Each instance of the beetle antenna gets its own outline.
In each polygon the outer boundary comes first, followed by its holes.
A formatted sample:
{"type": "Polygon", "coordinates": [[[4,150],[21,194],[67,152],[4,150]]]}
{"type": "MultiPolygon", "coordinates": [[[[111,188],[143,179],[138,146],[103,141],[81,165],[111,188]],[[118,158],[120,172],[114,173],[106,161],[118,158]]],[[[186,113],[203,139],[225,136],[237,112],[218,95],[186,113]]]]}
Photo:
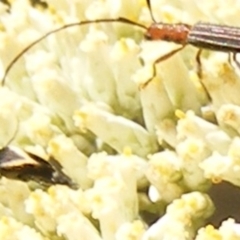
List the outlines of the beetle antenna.
{"type": "Polygon", "coordinates": [[[21,52],[16,55],[8,65],[2,78],[1,85],[4,86],[6,81],[6,78],[12,68],[19,59],[29,50],[34,46],[49,36],[62,30],[72,27],[86,25],[94,23],[114,22],[118,22],[132,25],[136,26],[145,30],[147,30],[147,27],[142,24],[135,22],[126,18],[120,17],[119,18],[113,19],[105,19],[89,20],[78,22],[67,24],[60,27],[54,30],[48,32],[36,40],[34,41],[22,50],[21,51],[21,52]]]}
{"type": "Polygon", "coordinates": [[[154,23],[158,23],[157,22],[153,14],[152,7],[150,1],[151,0],[146,0],[148,9],[149,9],[150,14],[151,18],[154,23]]]}

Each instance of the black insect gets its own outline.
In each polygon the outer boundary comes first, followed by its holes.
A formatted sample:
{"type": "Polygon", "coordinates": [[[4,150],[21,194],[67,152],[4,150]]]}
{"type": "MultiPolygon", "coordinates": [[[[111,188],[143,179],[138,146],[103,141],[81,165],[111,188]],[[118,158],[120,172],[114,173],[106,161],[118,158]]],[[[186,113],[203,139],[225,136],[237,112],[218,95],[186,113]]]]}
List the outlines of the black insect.
{"type": "Polygon", "coordinates": [[[16,147],[9,146],[10,144],[15,138],[17,134],[19,125],[17,120],[17,126],[13,135],[8,141],[5,145],[0,151],[0,175],[10,179],[17,180],[25,181],[26,182],[30,181],[34,181],[38,183],[42,186],[46,187],[57,184],[69,186],[71,188],[76,189],[79,187],[62,171],[62,167],[59,162],[50,156],[49,160],[47,161],[36,155],[32,153],[28,152],[16,147]]]}
{"type": "Polygon", "coordinates": [[[47,161],[39,157],[34,154],[24,151],[20,154],[16,149],[9,147],[5,147],[0,150],[0,174],[5,177],[11,179],[24,181],[28,182],[29,181],[34,181],[38,183],[42,186],[49,187],[47,186],[58,184],[62,185],[66,185],[76,190],[77,186],[66,174],[63,173],[61,165],[53,158],[51,158],[47,161]]]}

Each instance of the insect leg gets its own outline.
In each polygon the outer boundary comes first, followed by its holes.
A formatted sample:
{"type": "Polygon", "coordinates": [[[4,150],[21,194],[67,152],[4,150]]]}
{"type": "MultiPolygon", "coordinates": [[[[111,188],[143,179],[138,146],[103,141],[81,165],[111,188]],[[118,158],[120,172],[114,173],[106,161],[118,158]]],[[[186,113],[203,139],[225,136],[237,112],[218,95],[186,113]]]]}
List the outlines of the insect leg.
{"type": "Polygon", "coordinates": [[[237,54],[235,51],[233,54],[233,60],[239,69],[240,69],[240,64],[236,57],[237,55],[237,54]]]}
{"type": "Polygon", "coordinates": [[[228,62],[232,67],[232,64],[231,53],[228,53],[228,62]]]}
{"type": "Polygon", "coordinates": [[[200,48],[197,53],[196,55],[197,69],[197,74],[200,79],[202,78],[202,66],[201,59],[202,49],[200,48]]]}
{"type": "Polygon", "coordinates": [[[207,97],[209,100],[210,101],[212,100],[211,96],[210,96],[208,91],[205,85],[202,80],[202,66],[201,59],[202,49],[200,48],[197,53],[196,55],[197,69],[197,74],[200,80],[200,82],[207,96],[207,97]]]}
{"type": "Polygon", "coordinates": [[[153,68],[153,73],[151,77],[143,84],[139,87],[142,89],[146,87],[152,80],[155,76],[156,77],[157,70],[156,69],[156,65],[161,62],[166,60],[171,57],[178,52],[182,50],[185,46],[186,45],[182,45],[182,46],[160,57],[154,61],[152,66],[153,68]]]}

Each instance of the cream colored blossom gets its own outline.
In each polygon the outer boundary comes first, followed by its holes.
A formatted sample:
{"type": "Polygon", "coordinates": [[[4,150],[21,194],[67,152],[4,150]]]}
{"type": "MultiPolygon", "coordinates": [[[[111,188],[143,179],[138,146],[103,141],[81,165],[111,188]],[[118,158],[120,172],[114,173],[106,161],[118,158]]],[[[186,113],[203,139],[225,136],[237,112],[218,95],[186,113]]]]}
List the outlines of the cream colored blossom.
{"type": "MultiPolygon", "coordinates": [[[[65,186],[54,185],[47,189],[33,189],[26,183],[2,178],[0,182],[0,239],[22,239],[41,240],[65,238],[71,240],[77,239],[96,240],[163,240],[239,239],[239,224],[232,219],[224,220],[219,228],[204,223],[213,214],[214,204],[207,193],[213,183],[224,181],[240,187],[239,141],[239,116],[240,92],[239,69],[229,64],[227,53],[206,52],[201,55],[203,76],[200,80],[194,68],[196,49],[187,45],[182,51],[154,67],[154,60],[180,47],[178,44],[161,41],[143,41],[146,30],[129,24],[108,22],[76,26],[53,34],[36,45],[22,56],[8,73],[5,83],[0,89],[0,144],[3,148],[9,145],[16,151],[28,151],[47,160],[52,157],[61,164],[63,172],[78,185],[77,191],[65,186]],[[149,81],[155,71],[155,77],[149,81]]],[[[0,73],[2,77],[10,61],[25,47],[48,31],[66,24],[91,19],[105,19],[123,17],[148,26],[153,22],[145,0],[46,0],[46,7],[32,6],[28,0],[13,0],[10,8],[0,2],[0,73]]],[[[239,25],[240,3],[236,0],[222,1],[150,0],[153,16],[157,21],[171,23],[182,22],[192,25],[199,21],[239,25]]],[[[4,159],[0,151],[0,173],[4,159]]]]}

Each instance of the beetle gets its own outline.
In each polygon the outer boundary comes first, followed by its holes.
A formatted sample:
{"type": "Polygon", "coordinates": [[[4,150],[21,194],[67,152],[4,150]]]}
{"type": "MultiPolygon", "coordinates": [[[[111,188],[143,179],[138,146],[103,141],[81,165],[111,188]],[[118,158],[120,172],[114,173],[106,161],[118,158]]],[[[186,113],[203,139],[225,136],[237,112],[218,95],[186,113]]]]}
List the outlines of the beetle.
{"type": "Polygon", "coordinates": [[[153,13],[150,0],[146,0],[147,6],[153,23],[148,26],[135,22],[129,19],[121,17],[117,18],[102,19],[92,20],[88,20],[67,24],[48,32],[30,44],[14,57],[7,67],[1,82],[3,87],[5,84],[6,78],[9,72],[22,55],[28,51],[34,46],[49,36],[66,29],[79,26],[102,23],[112,23],[117,22],[138,27],[144,31],[144,36],[146,40],[152,41],[156,40],[161,41],[173,42],[182,45],[178,48],[173,50],[158,58],[153,62],[154,70],[153,76],[150,79],[146,84],[156,75],[156,64],[166,60],[181,50],[187,45],[192,45],[199,48],[196,57],[199,78],[201,78],[202,74],[200,57],[203,49],[226,52],[233,55],[233,60],[240,69],[240,64],[237,60],[236,56],[240,51],[240,28],[231,26],[199,22],[193,25],[182,23],[170,24],[162,22],[156,22],[153,13]]]}

